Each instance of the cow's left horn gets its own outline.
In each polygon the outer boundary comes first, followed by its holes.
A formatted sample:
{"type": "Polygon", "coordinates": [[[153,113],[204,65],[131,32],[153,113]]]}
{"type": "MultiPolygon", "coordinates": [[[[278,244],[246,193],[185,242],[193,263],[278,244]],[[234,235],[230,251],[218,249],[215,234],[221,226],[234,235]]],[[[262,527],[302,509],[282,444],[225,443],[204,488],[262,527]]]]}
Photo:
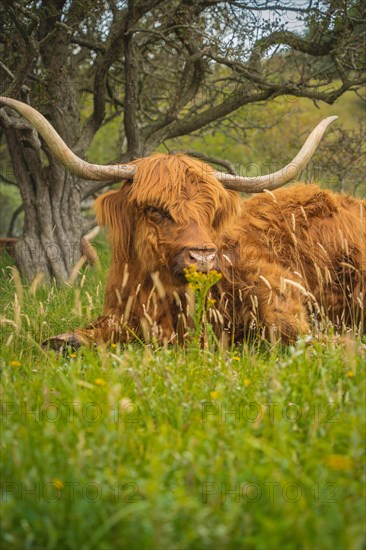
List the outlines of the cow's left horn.
{"type": "Polygon", "coordinates": [[[116,182],[125,179],[133,179],[136,169],[134,165],[125,164],[107,165],[101,165],[91,164],[81,159],[74,154],[43,115],[33,108],[26,104],[17,100],[1,96],[0,103],[14,109],[22,115],[27,121],[33,125],[44,139],[52,152],[59,161],[72,173],[81,178],[96,181],[101,181],[116,182]]]}
{"type": "Polygon", "coordinates": [[[312,157],[329,124],[338,118],[337,116],[331,116],[320,122],[310,134],[300,151],[290,163],[280,170],[270,174],[256,177],[249,177],[235,176],[221,172],[214,172],[215,177],[223,183],[225,187],[240,192],[255,193],[264,191],[265,189],[272,190],[282,186],[290,181],[305,168],[312,157]]]}

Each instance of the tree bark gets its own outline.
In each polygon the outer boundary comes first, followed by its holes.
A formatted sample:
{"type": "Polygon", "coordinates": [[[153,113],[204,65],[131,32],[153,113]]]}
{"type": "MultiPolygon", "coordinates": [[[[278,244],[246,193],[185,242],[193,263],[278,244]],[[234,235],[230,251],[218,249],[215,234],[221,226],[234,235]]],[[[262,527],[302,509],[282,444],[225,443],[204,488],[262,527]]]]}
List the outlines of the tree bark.
{"type": "Polygon", "coordinates": [[[8,127],[5,131],[14,168],[16,178],[18,182],[24,206],[24,231],[23,235],[16,244],[15,253],[17,264],[22,274],[31,281],[41,271],[44,275],[46,280],[55,279],[58,283],[66,281],[73,267],[80,257],[80,244],[82,233],[81,200],[80,192],[76,179],[52,160],[48,166],[42,166],[39,144],[29,135],[29,130],[21,130],[8,127]]]}

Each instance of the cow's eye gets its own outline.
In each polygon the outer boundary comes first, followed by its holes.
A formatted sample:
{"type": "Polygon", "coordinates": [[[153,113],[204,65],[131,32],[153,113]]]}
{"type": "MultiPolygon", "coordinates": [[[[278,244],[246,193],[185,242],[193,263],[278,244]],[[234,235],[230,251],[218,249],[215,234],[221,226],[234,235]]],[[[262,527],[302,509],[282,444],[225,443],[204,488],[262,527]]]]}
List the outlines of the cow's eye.
{"type": "Polygon", "coordinates": [[[169,213],[169,212],[161,208],[159,208],[152,206],[146,206],[144,210],[145,215],[146,215],[154,221],[157,222],[161,222],[167,220],[172,220],[172,218],[169,213]]]}
{"type": "Polygon", "coordinates": [[[150,214],[160,214],[160,209],[157,208],[152,206],[148,206],[144,208],[144,213],[149,215],[150,214]]]}

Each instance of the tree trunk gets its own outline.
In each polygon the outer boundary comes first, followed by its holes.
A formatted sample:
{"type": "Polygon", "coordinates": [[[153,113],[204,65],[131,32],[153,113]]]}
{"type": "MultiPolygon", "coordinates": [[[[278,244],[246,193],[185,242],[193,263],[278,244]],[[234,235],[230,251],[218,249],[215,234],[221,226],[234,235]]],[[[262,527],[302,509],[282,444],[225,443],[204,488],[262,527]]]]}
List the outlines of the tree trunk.
{"type": "Polygon", "coordinates": [[[22,274],[31,281],[38,273],[43,273],[46,280],[54,279],[58,282],[63,282],[68,279],[73,267],[80,257],[80,242],[82,235],[81,200],[79,187],[74,177],[67,172],[48,155],[49,162],[48,166],[42,166],[40,143],[32,131],[23,129],[21,130],[9,127],[5,130],[15,174],[22,197],[24,208],[24,233],[17,243],[15,253],[17,264],[22,274]]]}

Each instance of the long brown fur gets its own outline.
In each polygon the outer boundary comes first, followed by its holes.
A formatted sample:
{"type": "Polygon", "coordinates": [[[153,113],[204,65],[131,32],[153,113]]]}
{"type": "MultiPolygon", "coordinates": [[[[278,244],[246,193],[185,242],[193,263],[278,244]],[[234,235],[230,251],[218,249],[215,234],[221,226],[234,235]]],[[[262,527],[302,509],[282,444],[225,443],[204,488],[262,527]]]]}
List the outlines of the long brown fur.
{"type": "Polygon", "coordinates": [[[212,310],[211,319],[218,335],[239,342],[258,330],[268,338],[280,338],[287,343],[310,331],[311,324],[326,319],[339,328],[350,326],[357,330],[364,330],[366,310],[366,202],[346,195],[338,195],[314,185],[300,184],[243,200],[234,192],[225,189],[208,165],[183,155],[168,155],[160,154],[135,161],[137,172],[132,185],[126,183],[117,191],[110,191],[97,199],[95,207],[99,224],[108,226],[113,253],[113,260],[108,279],[103,316],[86,328],[54,338],[54,342],[67,341],[73,344],[92,342],[126,342],[137,337],[146,341],[171,342],[184,340],[192,309],[184,280],[178,278],[177,271],[184,251],[197,248],[216,249],[223,278],[213,290],[217,311],[212,310]],[[151,212],[151,206],[160,210],[151,212]]]}

